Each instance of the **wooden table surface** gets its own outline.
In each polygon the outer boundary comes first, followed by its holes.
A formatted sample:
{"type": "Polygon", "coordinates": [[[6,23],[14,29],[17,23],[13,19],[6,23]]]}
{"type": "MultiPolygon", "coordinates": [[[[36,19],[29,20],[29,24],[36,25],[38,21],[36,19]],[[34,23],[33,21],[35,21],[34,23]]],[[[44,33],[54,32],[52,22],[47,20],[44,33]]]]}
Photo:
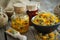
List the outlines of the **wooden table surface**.
{"type": "MultiPolygon", "coordinates": [[[[0,40],[20,40],[13,37],[7,34],[5,34],[5,30],[8,29],[10,26],[8,26],[4,28],[0,28],[0,40]],[[7,28],[5,29],[5,28],[7,28]]],[[[40,40],[39,38],[38,39],[36,34],[37,32],[35,31],[35,29],[33,28],[33,26],[30,26],[29,31],[27,33],[24,34],[27,36],[27,40],[40,40]]],[[[59,36],[59,40],[60,40],[60,36],[59,36]]],[[[60,34],[59,35],[60,35],[60,34]]]]}
{"type": "MultiPolygon", "coordinates": [[[[5,31],[11,26],[6,26],[8,27],[0,28],[0,40],[19,40],[7,34],[5,34],[5,31]]],[[[28,32],[24,34],[26,35],[28,40],[36,40],[34,36],[33,31],[31,29],[31,27],[28,32]]]]}

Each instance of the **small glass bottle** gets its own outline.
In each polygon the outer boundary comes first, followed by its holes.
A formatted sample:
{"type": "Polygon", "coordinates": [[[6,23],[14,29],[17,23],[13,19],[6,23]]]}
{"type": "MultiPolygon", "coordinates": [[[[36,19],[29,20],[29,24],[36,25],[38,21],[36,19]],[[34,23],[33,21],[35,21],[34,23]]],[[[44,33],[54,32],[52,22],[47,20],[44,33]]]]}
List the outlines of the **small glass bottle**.
{"type": "Polygon", "coordinates": [[[33,2],[31,2],[26,5],[27,11],[28,16],[29,14],[29,25],[33,25],[31,23],[31,18],[35,16],[35,14],[36,16],[38,11],[37,7],[37,3],[33,2]]]}

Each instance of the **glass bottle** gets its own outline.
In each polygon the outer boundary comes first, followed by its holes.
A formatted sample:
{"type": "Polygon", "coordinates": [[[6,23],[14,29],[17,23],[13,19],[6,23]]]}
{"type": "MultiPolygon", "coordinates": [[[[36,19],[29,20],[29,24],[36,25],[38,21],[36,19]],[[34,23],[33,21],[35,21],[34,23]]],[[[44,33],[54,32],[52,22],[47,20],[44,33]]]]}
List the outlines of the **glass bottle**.
{"type": "Polygon", "coordinates": [[[31,23],[31,18],[35,16],[35,14],[36,16],[38,11],[37,7],[37,3],[33,2],[31,2],[26,5],[27,11],[28,16],[29,14],[29,25],[33,25],[31,23]]]}

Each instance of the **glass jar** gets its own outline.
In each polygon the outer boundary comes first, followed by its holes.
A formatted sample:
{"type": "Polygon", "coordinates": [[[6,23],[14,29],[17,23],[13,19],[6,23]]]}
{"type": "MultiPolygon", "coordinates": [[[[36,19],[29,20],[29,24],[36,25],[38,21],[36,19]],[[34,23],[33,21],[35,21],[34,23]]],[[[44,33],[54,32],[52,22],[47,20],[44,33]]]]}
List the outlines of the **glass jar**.
{"type": "Polygon", "coordinates": [[[4,12],[0,12],[0,28],[6,26],[8,23],[8,17],[4,12]]]}
{"type": "Polygon", "coordinates": [[[8,9],[4,9],[4,11],[7,15],[8,17],[8,21],[12,20],[11,19],[11,15],[12,16],[14,11],[12,10],[14,9],[9,8],[8,9]]]}
{"type": "Polygon", "coordinates": [[[19,3],[17,4],[13,4],[16,5],[14,7],[14,11],[15,11],[13,16],[11,18],[11,27],[20,32],[20,33],[24,33],[28,31],[29,27],[29,17],[26,13],[25,10],[22,10],[26,8],[24,7],[18,4],[21,4],[19,3]],[[19,6],[18,7],[18,5],[19,5],[19,6]]]}
{"type": "Polygon", "coordinates": [[[3,8],[1,6],[0,8],[0,28],[6,27],[8,23],[8,16],[3,12],[3,8]]]}
{"type": "Polygon", "coordinates": [[[21,33],[24,33],[28,31],[29,25],[29,16],[25,14],[14,14],[12,17],[11,24],[12,28],[13,28],[21,33]]]}

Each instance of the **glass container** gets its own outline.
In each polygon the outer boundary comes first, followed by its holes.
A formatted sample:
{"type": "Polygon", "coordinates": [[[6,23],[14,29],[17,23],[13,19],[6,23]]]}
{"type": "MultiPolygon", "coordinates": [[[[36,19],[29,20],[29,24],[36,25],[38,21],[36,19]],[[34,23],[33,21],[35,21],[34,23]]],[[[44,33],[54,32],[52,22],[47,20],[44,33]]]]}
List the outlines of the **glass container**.
{"type": "Polygon", "coordinates": [[[17,4],[14,4],[14,11],[15,11],[13,16],[11,18],[11,27],[20,32],[20,33],[24,33],[28,31],[29,27],[29,17],[26,13],[25,11],[25,7],[21,6],[24,4],[20,5],[20,3],[17,4]],[[18,5],[19,5],[19,6],[18,7],[18,5]],[[15,9],[15,7],[16,7],[16,8],[15,9]],[[23,9],[24,9],[24,10],[23,11],[23,9]]]}
{"type": "Polygon", "coordinates": [[[28,16],[29,14],[29,25],[33,25],[31,23],[31,18],[35,16],[35,14],[36,16],[38,11],[37,7],[37,3],[33,2],[31,2],[26,5],[27,11],[28,16]]]}

